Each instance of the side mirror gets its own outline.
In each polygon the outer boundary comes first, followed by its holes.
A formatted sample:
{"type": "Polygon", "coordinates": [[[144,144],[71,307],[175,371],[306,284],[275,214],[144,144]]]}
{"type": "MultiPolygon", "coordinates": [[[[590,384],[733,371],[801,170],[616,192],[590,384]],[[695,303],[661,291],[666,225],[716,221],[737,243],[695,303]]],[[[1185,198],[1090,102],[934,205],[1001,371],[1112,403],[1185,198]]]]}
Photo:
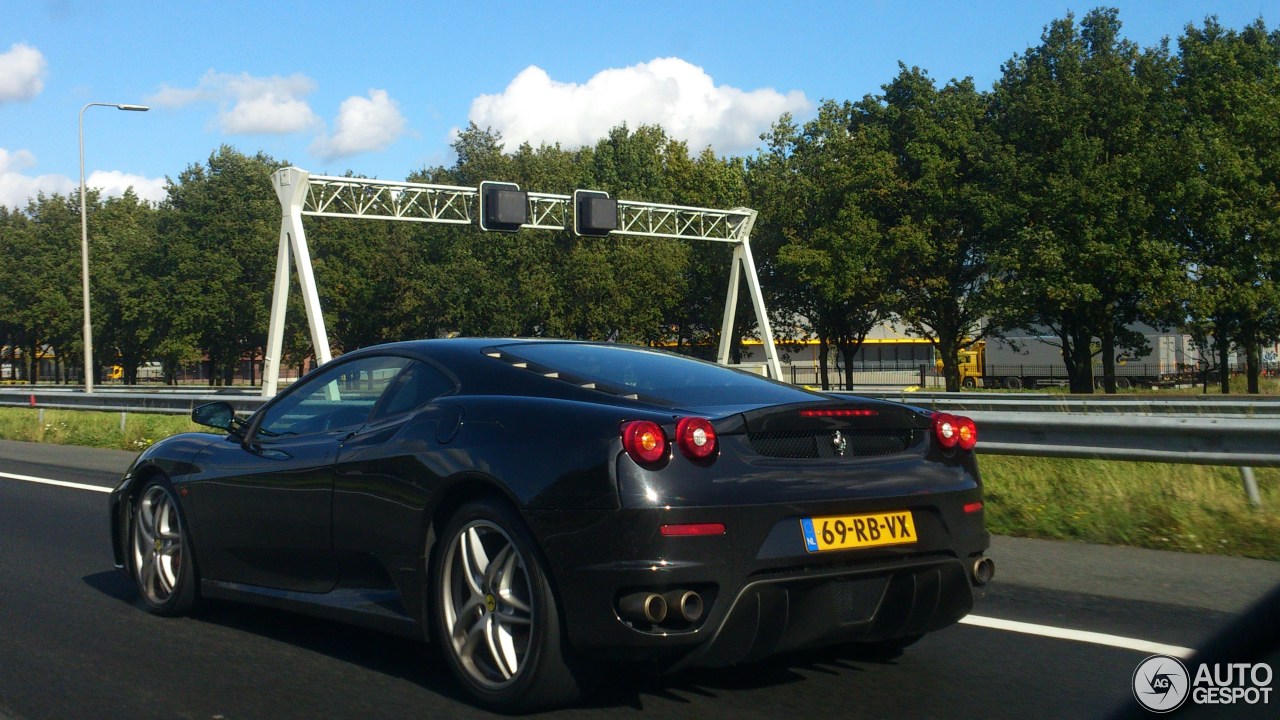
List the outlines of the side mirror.
{"type": "Polygon", "coordinates": [[[217,401],[198,406],[193,409],[191,415],[192,422],[230,432],[236,419],[233,407],[225,401],[217,401]]]}

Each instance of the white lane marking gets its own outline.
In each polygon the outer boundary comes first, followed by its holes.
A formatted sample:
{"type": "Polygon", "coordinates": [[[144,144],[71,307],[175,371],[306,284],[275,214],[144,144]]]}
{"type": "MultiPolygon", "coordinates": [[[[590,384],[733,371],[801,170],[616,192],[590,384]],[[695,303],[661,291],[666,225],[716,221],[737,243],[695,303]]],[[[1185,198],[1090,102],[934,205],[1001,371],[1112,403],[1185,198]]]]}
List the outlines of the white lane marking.
{"type": "Polygon", "coordinates": [[[1189,648],[1152,642],[1139,639],[1094,632],[1034,624],[981,616],[969,615],[959,621],[960,623],[987,628],[1102,645],[1154,654],[1170,655],[1185,659],[1189,658],[1194,651],[1189,648]]]}
{"type": "Polygon", "coordinates": [[[0,478],[3,478],[22,481],[97,492],[110,493],[113,488],[37,477],[10,473],[0,472],[0,478]]]}

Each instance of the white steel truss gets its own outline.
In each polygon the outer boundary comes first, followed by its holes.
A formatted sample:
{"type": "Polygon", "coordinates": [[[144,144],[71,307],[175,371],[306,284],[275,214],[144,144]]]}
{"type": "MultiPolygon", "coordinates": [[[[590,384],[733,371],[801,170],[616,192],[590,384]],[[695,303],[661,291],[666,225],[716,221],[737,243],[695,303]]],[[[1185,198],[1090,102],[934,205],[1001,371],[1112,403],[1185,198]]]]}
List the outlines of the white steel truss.
{"type": "MultiPolygon", "coordinates": [[[[323,365],[332,359],[302,219],[306,216],[371,219],[468,225],[475,223],[479,210],[479,192],[477,188],[314,175],[293,166],[276,171],[271,177],[283,210],[263,379],[262,395],[269,398],[277,393],[289,283],[290,257],[297,269],[312,341],[318,362],[323,365]]],[[[781,370],[748,237],[758,213],[745,207],[725,210],[618,200],[618,227],[612,235],[715,241],[735,244],[717,357],[719,363],[728,365],[740,280],[744,276],[760,330],[767,370],[774,379],[781,379],[781,370]]],[[[520,228],[560,230],[573,227],[573,202],[571,196],[529,192],[529,221],[520,228]]]]}

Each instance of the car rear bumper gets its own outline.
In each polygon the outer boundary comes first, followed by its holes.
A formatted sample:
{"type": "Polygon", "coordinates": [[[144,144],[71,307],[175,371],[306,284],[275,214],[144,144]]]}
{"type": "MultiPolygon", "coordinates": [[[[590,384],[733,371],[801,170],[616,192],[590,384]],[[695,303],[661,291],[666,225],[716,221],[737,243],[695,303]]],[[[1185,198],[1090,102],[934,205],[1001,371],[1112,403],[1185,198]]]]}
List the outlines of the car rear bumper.
{"type": "Polygon", "coordinates": [[[973,609],[970,568],[989,543],[980,512],[964,514],[962,507],[981,492],[976,490],[932,496],[926,501],[883,500],[882,507],[859,507],[859,512],[908,507],[912,511],[920,538],[912,545],[812,553],[806,552],[798,518],[838,510],[823,506],[762,506],[603,511],[591,523],[554,512],[530,518],[537,534],[542,536],[571,643],[585,655],[606,658],[655,660],[672,669],[687,665],[720,666],[752,661],[780,652],[851,642],[871,642],[913,637],[953,624],[973,609]],[[650,593],[668,595],[674,591],[699,593],[704,611],[695,621],[683,621],[677,616],[661,623],[644,622],[622,608],[623,598],[650,593]],[[700,537],[664,537],[658,529],[665,523],[724,522],[725,534],[700,537]]]}
{"type": "Polygon", "coordinates": [[[965,564],[957,559],[925,560],[890,568],[867,568],[819,577],[796,577],[756,580],[741,589],[717,629],[676,665],[722,666],[755,661],[777,653],[849,642],[869,642],[916,636],[951,625],[971,611],[973,599],[965,564]]]}

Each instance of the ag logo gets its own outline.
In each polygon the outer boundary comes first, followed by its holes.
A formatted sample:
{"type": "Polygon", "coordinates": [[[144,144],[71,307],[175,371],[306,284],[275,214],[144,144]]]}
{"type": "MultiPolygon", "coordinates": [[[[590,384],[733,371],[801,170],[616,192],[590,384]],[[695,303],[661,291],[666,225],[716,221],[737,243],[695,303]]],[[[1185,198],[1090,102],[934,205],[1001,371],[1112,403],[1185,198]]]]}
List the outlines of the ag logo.
{"type": "Polygon", "coordinates": [[[1165,655],[1153,655],[1141,662],[1135,671],[1132,681],[1133,693],[1138,702],[1148,710],[1159,713],[1170,712],[1183,704],[1189,695],[1189,674],[1179,659],[1165,655]]]}

